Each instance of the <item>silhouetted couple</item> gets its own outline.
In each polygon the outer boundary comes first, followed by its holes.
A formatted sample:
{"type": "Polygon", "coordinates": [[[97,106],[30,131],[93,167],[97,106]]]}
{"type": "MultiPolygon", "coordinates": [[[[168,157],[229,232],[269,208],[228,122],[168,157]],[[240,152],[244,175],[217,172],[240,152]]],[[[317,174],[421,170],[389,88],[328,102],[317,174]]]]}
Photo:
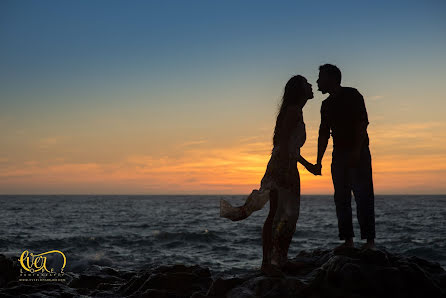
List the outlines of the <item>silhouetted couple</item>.
{"type": "Polygon", "coordinates": [[[246,200],[244,206],[234,207],[222,199],[220,206],[220,215],[235,221],[245,219],[255,211],[260,210],[269,200],[270,209],[262,231],[263,254],[262,271],[268,275],[282,275],[282,271],[288,267],[299,266],[288,261],[288,249],[295,231],[300,209],[300,179],[296,162],[300,162],[310,173],[321,176],[322,160],[331,133],[333,140],[333,147],[331,171],[334,188],[334,198],[340,239],[345,242],[334,249],[339,250],[354,246],[353,240],[354,234],[352,222],[351,193],[354,193],[361,232],[361,239],[368,239],[362,249],[373,249],[375,233],[374,196],[372,177],[371,158],[367,131],[368,117],[363,97],[356,89],[341,86],[341,71],[335,66],[328,63],[319,67],[318,89],[324,94],[331,94],[322,103],[318,143],[317,164],[312,164],[300,155],[300,148],[305,143],[306,135],[302,110],[308,100],[313,98],[312,86],[301,75],[293,76],[286,84],[279,112],[276,121],[273,140],[273,149],[259,190],[253,190],[246,200]]]}

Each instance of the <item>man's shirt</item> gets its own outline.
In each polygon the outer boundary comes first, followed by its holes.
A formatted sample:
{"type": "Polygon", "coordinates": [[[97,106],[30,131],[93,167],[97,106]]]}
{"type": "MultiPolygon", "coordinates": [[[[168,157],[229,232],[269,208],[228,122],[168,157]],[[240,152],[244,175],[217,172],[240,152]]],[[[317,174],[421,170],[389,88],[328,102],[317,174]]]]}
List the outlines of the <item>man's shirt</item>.
{"type": "MultiPolygon", "coordinates": [[[[368,125],[368,117],[363,97],[355,88],[345,87],[341,87],[341,90],[335,95],[331,95],[322,102],[321,111],[321,122],[319,130],[319,135],[330,136],[330,131],[333,138],[333,145],[334,149],[348,150],[353,148],[356,141],[356,136],[358,127],[362,121],[366,121],[368,125]]],[[[367,134],[363,145],[369,145],[369,139],[367,134]]]]}

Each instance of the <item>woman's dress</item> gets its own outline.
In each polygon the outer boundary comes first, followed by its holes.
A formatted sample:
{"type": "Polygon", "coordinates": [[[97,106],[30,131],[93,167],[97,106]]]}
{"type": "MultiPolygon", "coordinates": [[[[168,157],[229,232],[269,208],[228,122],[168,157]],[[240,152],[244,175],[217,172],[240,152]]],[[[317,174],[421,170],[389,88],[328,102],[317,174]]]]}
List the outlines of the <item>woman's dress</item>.
{"type": "Polygon", "coordinates": [[[300,148],[305,143],[306,137],[305,126],[302,115],[302,110],[300,110],[289,136],[288,145],[288,159],[281,161],[279,157],[280,146],[274,146],[266,171],[261,181],[260,189],[252,191],[246,200],[244,205],[239,207],[234,207],[226,201],[221,198],[220,205],[220,216],[236,221],[244,219],[254,212],[263,208],[270,198],[270,195],[273,190],[277,192],[278,196],[277,212],[275,213],[272,227],[273,239],[273,251],[269,259],[276,263],[281,264],[286,261],[289,243],[295,230],[295,226],[299,215],[300,203],[300,179],[297,167],[297,161],[300,154],[300,148]]]}
{"type": "Polygon", "coordinates": [[[280,146],[275,146],[272,151],[270,159],[268,163],[266,171],[261,181],[260,190],[253,190],[246,200],[243,210],[238,207],[233,207],[226,201],[221,198],[220,205],[220,216],[235,220],[244,219],[253,212],[262,209],[269,199],[269,194],[272,189],[297,195],[300,195],[300,180],[299,173],[297,169],[297,159],[300,154],[300,148],[304,145],[306,138],[305,126],[302,115],[299,115],[299,120],[290,134],[288,146],[288,161],[280,162],[279,156],[280,146]]]}

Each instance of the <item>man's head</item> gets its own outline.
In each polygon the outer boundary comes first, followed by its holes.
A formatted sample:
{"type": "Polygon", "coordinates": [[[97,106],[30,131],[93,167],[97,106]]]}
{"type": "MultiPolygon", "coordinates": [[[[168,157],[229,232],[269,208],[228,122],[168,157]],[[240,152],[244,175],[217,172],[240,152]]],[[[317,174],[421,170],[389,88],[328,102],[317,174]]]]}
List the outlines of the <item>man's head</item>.
{"type": "Polygon", "coordinates": [[[337,66],[330,64],[324,64],[319,67],[319,77],[317,81],[318,86],[318,90],[319,90],[324,94],[326,93],[330,93],[339,88],[341,81],[341,72],[337,66]]]}

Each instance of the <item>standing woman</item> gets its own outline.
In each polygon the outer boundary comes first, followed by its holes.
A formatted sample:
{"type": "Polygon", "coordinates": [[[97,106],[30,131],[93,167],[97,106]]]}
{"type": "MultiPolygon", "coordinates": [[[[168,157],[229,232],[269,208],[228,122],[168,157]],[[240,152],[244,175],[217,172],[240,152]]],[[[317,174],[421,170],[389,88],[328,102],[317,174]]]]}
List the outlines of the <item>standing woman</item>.
{"type": "Polygon", "coordinates": [[[320,174],[320,169],[307,161],[300,155],[300,148],[305,143],[306,135],[302,110],[308,99],[313,98],[312,87],[303,76],[295,75],[286,83],[281,105],[276,121],[273,140],[273,148],[270,159],[259,190],[253,190],[246,200],[245,205],[238,207],[233,207],[226,201],[222,199],[220,203],[220,216],[236,221],[247,218],[255,211],[262,209],[268,200],[270,201],[270,208],[268,216],[264,224],[262,234],[263,253],[262,272],[268,275],[281,275],[281,270],[287,263],[288,249],[295,231],[300,209],[300,179],[297,165],[298,161],[308,170],[314,174],[320,174]]]}

